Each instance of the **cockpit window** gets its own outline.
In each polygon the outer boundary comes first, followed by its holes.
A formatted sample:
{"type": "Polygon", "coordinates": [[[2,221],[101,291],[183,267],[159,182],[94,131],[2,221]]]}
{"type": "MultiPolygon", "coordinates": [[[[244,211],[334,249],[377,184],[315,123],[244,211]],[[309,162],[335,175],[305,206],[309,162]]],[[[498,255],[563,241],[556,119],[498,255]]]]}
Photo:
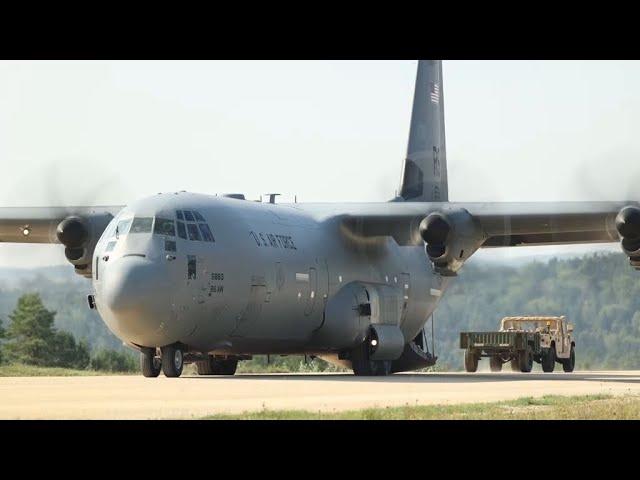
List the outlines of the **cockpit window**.
{"type": "Polygon", "coordinates": [[[204,241],[209,242],[215,242],[214,238],[210,230],[208,225],[203,223],[198,224],[198,225],[202,234],[204,241]]]}
{"type": "Polygon", "coordinates": [[[187,239],[187,235],[185,225],[183,222],[178,221],[177,224],[177,232],[179,237],[183,239],[187,239]]]}
{"type": "Polygon", "coordinates": [[[154,228],[154,233],[160,235],[175,236],[175,225],[173,220],[158,218],[156,218],[154,228]]]}
{"type": "Polygon", "coordinates": [[[206,222],[205,220],[199,212],[195,211],[193,211],[193,214],[195,218],[198,222],[206,222]]]}
{"type": "Polygon", "coordinates": [[[128,219],[122,220],[118,222],[115,232],[115,236],[117,240],[121,235],[125,235],[128,233],[132,223],[132,219],[130,218],[128,219]]]}
{"type": "Polygon", "coordinates": [[[140,233],[151,233],[153,222],[153,217],[135,217],[131,225],[131,228],[129,233],[133,234],[140,233]]]}
{"type": "Polygon", "coordinates": [[[193,222],[195,221],[195,219],[193,215],[190,211],[186,210],[184,212],[185,220],[193,222]]]}
{"type": "Polygon", "coordinates": [[[184,220],[183,214],[181,210],[177,210],[176,213],[177,219],[180,220],[184,220]]]}
{"type": "Polygon", "coordinates": [[[199,241],[201,240],[200,234],[198,228],[196,224],[187,224],[187,226],[189,237],[190,240],[199,241]]]}

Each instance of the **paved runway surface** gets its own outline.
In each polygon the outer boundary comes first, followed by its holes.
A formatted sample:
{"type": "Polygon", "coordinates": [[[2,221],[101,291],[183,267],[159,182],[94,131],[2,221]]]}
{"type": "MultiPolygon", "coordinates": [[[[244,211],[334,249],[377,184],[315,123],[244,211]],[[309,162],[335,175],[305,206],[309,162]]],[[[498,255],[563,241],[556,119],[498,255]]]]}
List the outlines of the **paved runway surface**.
{"type": "Polygon", "coordinates": [[[0,419],[115,419],[196,418],[215,413],[237,413],[250,410],[271,409],[302,409],[316,411],[346,410],[380,406],[485,402],[548,394],[569,395],[596,394],[640,394],[640,371],[612,372],[588,372],[543,374],[483,373],[470,374],[456,373],[400,374],[385,378],[360,378],[345,374],[239,375],[232,377],[207,377],[189,376],[176,379],[164,378],[148,379],[138,376],[70,377],[0,377],[0,419]]]}

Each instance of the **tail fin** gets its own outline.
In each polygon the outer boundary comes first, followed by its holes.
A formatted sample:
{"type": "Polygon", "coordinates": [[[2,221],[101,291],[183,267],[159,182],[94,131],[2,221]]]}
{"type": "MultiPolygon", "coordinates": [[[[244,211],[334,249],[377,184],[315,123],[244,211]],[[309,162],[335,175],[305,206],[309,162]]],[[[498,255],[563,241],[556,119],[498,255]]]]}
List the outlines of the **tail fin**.
{"type": "Polygon", "coordinates": [[[448,191],[444,115],[444,99],[442,81],[442,62],[437,60],[421,60],[418,64],[418,68],[408,148],[404,169],[400,195],[405,201],[424,202],[448,202],[448,191]]]}

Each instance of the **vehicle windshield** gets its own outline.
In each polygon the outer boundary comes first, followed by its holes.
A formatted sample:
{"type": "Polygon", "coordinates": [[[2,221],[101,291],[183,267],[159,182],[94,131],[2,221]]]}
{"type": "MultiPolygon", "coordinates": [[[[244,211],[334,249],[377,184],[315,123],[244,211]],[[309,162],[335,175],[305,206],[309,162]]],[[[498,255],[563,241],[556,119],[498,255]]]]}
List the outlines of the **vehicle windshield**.
{"type": "Polygon", "coordinates": [[[541,331],[546,330],[548,324],[550,330],[557,330],[557,320],[552,319],[548,320],[542,319],[543,320],[520,319],[517,320],[513,319],[505,319],[502,324],[502,330],[514,330],[537,331],[541,331]]]}

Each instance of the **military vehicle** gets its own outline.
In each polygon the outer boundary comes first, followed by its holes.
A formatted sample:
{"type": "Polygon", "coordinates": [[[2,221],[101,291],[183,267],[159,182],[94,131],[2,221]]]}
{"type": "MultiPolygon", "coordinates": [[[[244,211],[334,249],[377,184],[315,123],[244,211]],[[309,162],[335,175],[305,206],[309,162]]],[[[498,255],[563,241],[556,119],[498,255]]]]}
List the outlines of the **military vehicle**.
{"type": "MultiPolygon", "coordinates": [[[[96,309],[111,331],[127,345],[139,351],[144,376],[180,377],[185,362],[196,362],[201,374],[233,375],[238,361],[257,354],[284,355],[314,355],[352,369],[356,375],[382,375],[432,366],[436,359],[426,346],[424,327],[465,262],[481,248],[620,242],[633,267],[640,268],[640,204],[634,200],[603,202],[463,203],[449,201],[441,61],[419,61],[407,151],[397,197],[385,202],[359,203],[277,203],[273,194],[264,202],[249,201],[243,194],[200,194],[177,191],[144,198],[124,206],[102,207],[0,207],[0,242],[63,244],[65,256],[77,273],[92,281],[93,292],[88,299],[89,306],[96,309]]],[[[305,169],[321,168],[305,162],[303,154],[300,160],[305,169]]],[[[258,159],[247,159],[246,170],[258,159]]],[[[353,188],[358,189],[359,179],[353,178],[353,188]]],[[[362,169],[368,167],[366,158],[361,160],[362,169]]],[[[3,175],[12,174],[8,164],[3,175]]]]}
{"type": "Polygon", "coordinates": [[[504,317],[501,321],[500,330],[495,332],[461,332],[460,337],[460,348],[465,349],[464,356],[464,363],[466,372],[476,372],[480,358],[489,358],[491,372],[500,372],[504,363],[510,362],[512,370],[527,373],[532,370],[533,362],[540,363],[544,372],[553,372],[556,362],[562,364],[564,372],[573,372],[575,365],[575,343],[572,337],[573,325],[566,323],[564,316],[558,317],[504,317]]]}

